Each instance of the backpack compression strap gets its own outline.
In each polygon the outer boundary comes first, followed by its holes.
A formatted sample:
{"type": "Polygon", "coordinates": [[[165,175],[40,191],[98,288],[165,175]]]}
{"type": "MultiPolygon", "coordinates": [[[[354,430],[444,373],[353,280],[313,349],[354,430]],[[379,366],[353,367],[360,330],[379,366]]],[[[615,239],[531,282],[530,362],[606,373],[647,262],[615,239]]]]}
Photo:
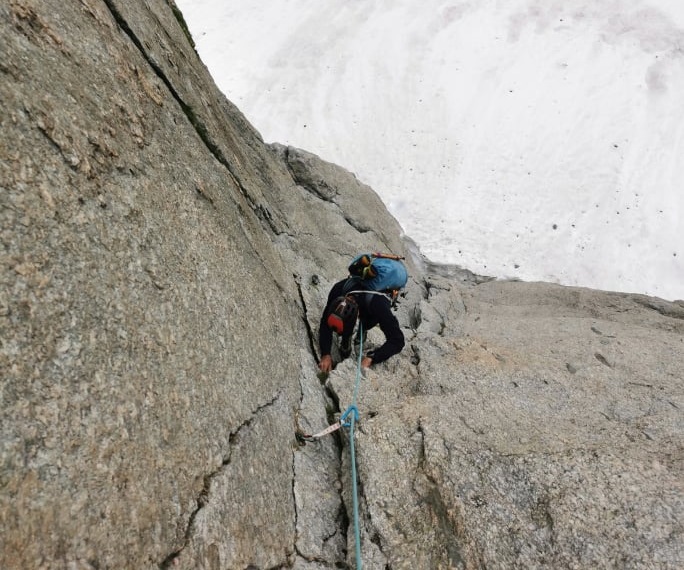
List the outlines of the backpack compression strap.
{"type": "Polygon", "coordinates": [[[382,258],[395,260],[399,261],[400,260],[405,260],[405,257],[403,256],[387,253],[375,252],[370,255],[375,258],[382,258]]]}

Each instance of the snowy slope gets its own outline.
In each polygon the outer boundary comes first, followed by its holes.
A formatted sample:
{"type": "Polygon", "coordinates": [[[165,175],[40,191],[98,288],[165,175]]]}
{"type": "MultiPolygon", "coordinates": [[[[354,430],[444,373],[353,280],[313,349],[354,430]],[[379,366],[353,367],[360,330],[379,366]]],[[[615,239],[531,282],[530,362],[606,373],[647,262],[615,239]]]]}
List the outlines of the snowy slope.
{"type": "Polygon", "coordinates": [[[505,0],[454,1],[250,0],[178,0],[201,55],[227,97],[238,105],[267,141],[295,145],[348,168],[376,190],[405,229],[431,261],[459,264],[477,273],[655,295],[668,299],[684,298],[684,4],[679,0],[505,0]]]}

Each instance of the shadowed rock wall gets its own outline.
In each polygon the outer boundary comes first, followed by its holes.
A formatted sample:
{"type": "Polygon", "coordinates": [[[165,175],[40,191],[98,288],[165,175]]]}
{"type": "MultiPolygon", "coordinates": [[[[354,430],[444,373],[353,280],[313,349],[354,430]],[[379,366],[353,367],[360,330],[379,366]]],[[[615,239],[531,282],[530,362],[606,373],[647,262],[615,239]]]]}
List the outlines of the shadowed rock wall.
{"type": "Polygon", "coordinates": [[[379,249],[407,254],[412,278],[397,315],[409,341],[402,355],[367,373],[362,385],[358,442],[364,563],[367,568],[678,567],[682,560],[682,377],[684,308],[656,299],[534,284],[494,282],[456,269],[425,266],[374,192],[344,170],[299,149],[265,144],[239,111],[220,94],[196,54],[173,2],[14,0],[0,5],[0,202],[2,271],[0,275],[0,568],[327,568],[353,565],[348,454],[344,438],[334,436],[299,447],[293,432],[320,430],[349,404],[356,369],[350,358],[321,383],[316,374],[315,340],[320,312],[330,285],[345,274],[346,261],[358,251],[379,249]]]}

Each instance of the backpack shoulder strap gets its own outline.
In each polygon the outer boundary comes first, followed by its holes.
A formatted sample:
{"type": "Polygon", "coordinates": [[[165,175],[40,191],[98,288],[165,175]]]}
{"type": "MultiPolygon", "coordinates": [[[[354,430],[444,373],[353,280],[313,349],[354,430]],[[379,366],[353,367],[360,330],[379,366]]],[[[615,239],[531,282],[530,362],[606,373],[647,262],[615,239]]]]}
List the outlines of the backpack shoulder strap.
{"type": "Polygon", "coordinates": [[[378,293],[369,289],[363,279],[358,276],[350,276],[343,285],[343,295],[351,295],[357,298],[360,306],[367,310],[368,309],[373,295],[378,293]]]}
{"type": "Polygon", "coordinates": [[[345,295],[353,292],[357,293],[361,290],[366,291],[368,289],[364,282],[362,278],[357,276],[349,276],[346,280],[343,286],[343,294],[345,295]]]}

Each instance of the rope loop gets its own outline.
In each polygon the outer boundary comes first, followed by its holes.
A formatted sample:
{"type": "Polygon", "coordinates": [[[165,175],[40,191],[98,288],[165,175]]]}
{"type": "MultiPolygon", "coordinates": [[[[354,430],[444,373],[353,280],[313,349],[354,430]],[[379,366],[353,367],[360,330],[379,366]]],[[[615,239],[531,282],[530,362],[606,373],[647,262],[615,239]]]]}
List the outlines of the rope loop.
{"type": "Polygon", "coordinates": [[[340,422],[343,427],[351,427],[351,420],[347,420],[347,416],[353,414],[353,420],[359,422],[359,412],[357,407],[354,403],[347,408],[340,418],[340,422]]]}

